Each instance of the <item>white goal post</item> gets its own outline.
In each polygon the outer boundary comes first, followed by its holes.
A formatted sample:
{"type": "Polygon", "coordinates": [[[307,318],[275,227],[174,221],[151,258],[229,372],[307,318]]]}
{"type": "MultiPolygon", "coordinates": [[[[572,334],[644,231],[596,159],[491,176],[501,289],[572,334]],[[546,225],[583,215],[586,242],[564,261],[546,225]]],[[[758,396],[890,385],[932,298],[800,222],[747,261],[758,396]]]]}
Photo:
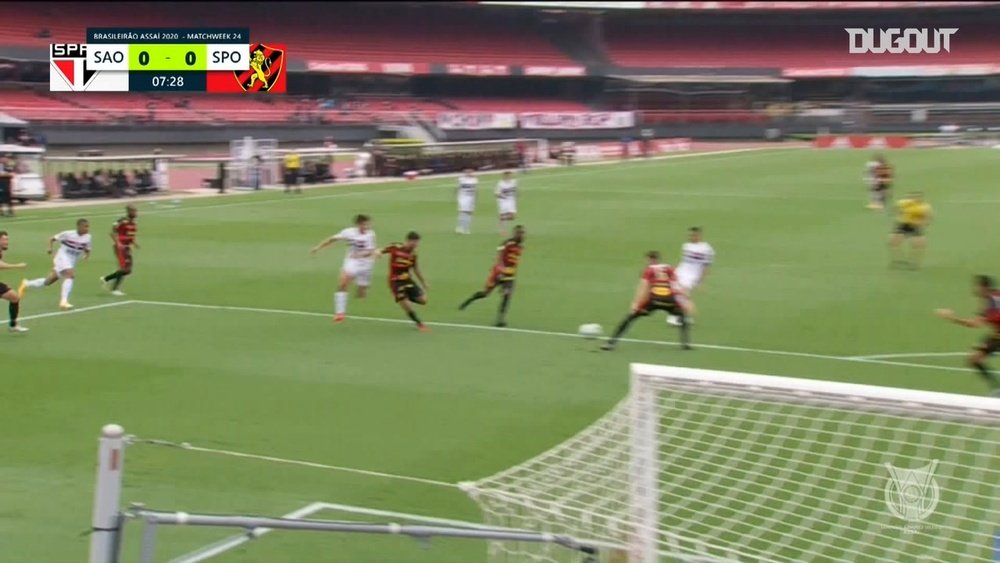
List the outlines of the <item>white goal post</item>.
{"type": "MultiPolygon", "coordinates": [[[[807,561],[895,561],[993,562],[1000,504],[1000,399],[836,382],[639,364],[632,364],[630,394],[603,417],[572,438],[526,462],[482,480],[461,485],[480,506],[488,525],[566,534],[604,547],[601,562],[658,563],[666,561],[802,562],[807,561]]],[[[538,545],[491,542],[491,561],[574,561],[570,557],[538,545]]]]}

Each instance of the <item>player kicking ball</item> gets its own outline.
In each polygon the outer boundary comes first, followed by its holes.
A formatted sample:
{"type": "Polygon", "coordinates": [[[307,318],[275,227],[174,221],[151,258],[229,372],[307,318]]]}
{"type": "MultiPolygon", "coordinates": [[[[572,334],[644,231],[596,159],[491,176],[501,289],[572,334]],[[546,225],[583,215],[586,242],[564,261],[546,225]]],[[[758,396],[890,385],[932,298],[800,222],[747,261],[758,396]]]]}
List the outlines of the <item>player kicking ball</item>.
{"type": "Polygon", "coordinates": [[[418,317],[414,311],[413,304],[427,305],[427,298],[425,292],[429,287],[418,266],[416,251],[420,241],[420,235],[412,230],[407,234],[406,243],[394,243],[376,252],[376,258],[387,254],[390,260],[389,269],[389,286],[395,300],[422,332],[430,331],[427,327],[418,317]],[[414,282],[414,277],[419,281],[420,285],[414,282]]]}
{"type": "MultiPolygon", "coordinates": [[[[9,332],[14,333],[21,333],[28,332],[28,329],[18,324],[18,317],[20,309],[20,294],[2,282],[0,282],[0,299],[8,301],[9,321],[9,332]]],[[[5,231],[0,231],[0,270],[17,269],[23,269],[27,265],[23,263],[18,263],[14,264],[5,262],[3,259],[4,253],[9,249],[9,234],[5,231]]],[[[22,281],[22,285],[26,282],[22,281]]]]}
{"type": "MultiPolygon", "coordinates": [[[[688,315],[688,324],[694,324],[693,316],[695,309],[691,296],[693,290],[701,284],[707,276],[709,270],[714,261],[715,253],[711,245],[702,239],[702,231],[700,227],[690,227],[688,241],[682,245],[680,263],[676,271],[678,286],[683,289],[686,295],[683,299],[687,307],[688,315]]],[[[674,315],[667,315],[667,323],[673,326],[680,326],[680,318],[674,315]]]]}
{"type": "Polygon", "coordinates": [[[951,309],[939,309],[935,312],[943,319],[965,327],[974,328],[989,326],[992,330],[983,340],[982,344],[974,348],[968,359],[968,363],[989,385],[991,394],[996,397],[1000,397],[1000,379],[986,366],[985,361],[988,357],[1000,351],[1000,291],[997,291],[994,280],[990,276],[984,275],[975,276],[974,285],[974,295],[982,300],[983,308],[977,316],[967,319],[957,317],[951,309]]]}
{"type": "Polygon", "coordinates": [[[337,234],[326,239],[310,250],[313,255],[339,241],[345,242],[348,246],[348,250],[345,256],[339,279],[338,290],[335,294],[335,322],[343,322],[346,318],[349,286],[353,283],[357,286],[357,298],[364,298],[370,285],[376,247],[376,239],[375,234],[371,227],[371,220],[369,216],[360,214],[355,217],[355,227],[345,228],[337,234]]]}
{"type": "Polygon", "coordinates": [[[514,228],[513,235],[498,248],[497,260],[483,290],[477,292],[460,305],[459,309],[464,310],[475,301],[486,298],[499,286],[501,289],[502,299],[495,326],[503,328],[507,326],[506,318],[515,284],[515,280],[518,266],[523,249],[525,230],[523,226],[519,225],[514,228]]]}
{"type": "Polygon", "coordinates": [[[649,251],[646,256],[648,263],[637,288],[630,313],[619,325],[610,339],[601,349],[607,351],[613,351],[620,339],[636,319],[649,315],[658,310],[662,310],[679,318],[682,350],[691,350],[690,339],[690,326],[687,319],[686,308],[682,299],[684,291],[676,287],[676,274],[674,268],[660,261],[660,254],[656,251],[649,251]]]}
{"type": "Polygon", "coordinates": [[[70,230],[62,232],[50,238],[49,242],[48,255],[54,255],[53,268],[47,277],[30,280],[23,283],[20,292],[22,298],[27,288],[40,288],[49,286],[62,279],[59,308],[65,311],[70,310],[74,307],[68,301],[74,285],[76,265],[81,258],[88,259],[91,251],[91,238],[89,221],[85,219],[78,219],[75,230],[70,230]],[[52,248],[55,243],[60,243],[57,251],[52,248]]]}

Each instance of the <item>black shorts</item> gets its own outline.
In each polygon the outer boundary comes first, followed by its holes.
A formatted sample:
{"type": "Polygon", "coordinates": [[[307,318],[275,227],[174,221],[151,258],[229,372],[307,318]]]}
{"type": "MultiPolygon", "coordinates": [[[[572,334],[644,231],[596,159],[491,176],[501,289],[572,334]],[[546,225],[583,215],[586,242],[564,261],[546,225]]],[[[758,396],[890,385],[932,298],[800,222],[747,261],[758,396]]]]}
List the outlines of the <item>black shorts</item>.
{"type": "Polygon", "coordinates": [[[394,298],[397,303],[406,300],[413,302],[419,302],[425,293],[415,282],[408,280],[402,281],[393,281],[391,287],[394,298]]]}
{"type": "Polygon", "coordinates": [[[992,334],[984,337],[981,345],[976,348],[990,356],[1000,351],[1000,335],[996,334],[992,334]]]}
{"type": "Polygon", "coordinates": [[[900,234],[905,236],[914,237],[922,236],[922,232],[921,228],[917,225],[910,224],[904,223],[899,223],[896,225],[895,232],[896,234],[900,234]]]}
{"type": "Polygon", "coordinates": [[[5,294],[9,291],[11,291],[11,288],[2,282],[0,282],[0,296],[6,295],[5,294]]]}
{"type": "Polygon", "coordinates": [[[683,315],[682,309],[674,297],[658,298],[653,297],[647,300],[644,304],[640,306],[639,312],[648,315],[656,311],[664,311],[671,315],[683,315]]]}

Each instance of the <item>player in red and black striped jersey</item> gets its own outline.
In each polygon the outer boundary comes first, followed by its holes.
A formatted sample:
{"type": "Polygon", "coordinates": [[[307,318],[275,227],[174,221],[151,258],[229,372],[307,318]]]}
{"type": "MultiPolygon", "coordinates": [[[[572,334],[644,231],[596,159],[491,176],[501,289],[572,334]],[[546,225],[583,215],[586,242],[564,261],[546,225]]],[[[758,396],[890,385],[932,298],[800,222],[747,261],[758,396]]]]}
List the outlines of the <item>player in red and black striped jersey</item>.
{"type": "MultiPolygon", "coordinates": [[[[0,281],[0,299],[8,300],[9,322],[9,331],[13,333],[27,332],[28,329],[19,325],[17,321],[20,309],[20,292],[13,289],[0,281]]],[[[17,269],[23,269],[27,266],[23,263],[8,263],[3,260],[4,254],[9,249],[9,234],[5,231],[0,231],[0,270],[17,269]]],[[[24,286],[26,283],[23,279],[20,285],[24,286]]]]}
{"type": "Polygon", "coordinates": [[[488,278],[484,289],[475,293],[459,306],[462,311],[475,301],[487,297],[499,286],[501,290],[502,298],[495,327],[506,327],[506,318],[515,283],[516,276],[523,248],[523,243],[525,236],[525,230],[523,226],[519,225],[514,228],[512,236],[504,242],[497,250],[497,260],[488,278]]]}
{"type": "Polygon", "coordinates": [[[984,338],[981,344],[975,347],[968,358],[968,364],[982,376],[990,387],[992,395],[1000,397],[1000,380],[985,364],[986,358],[1000,351],[1000,294],[992,277],[985,275],[977,275],[974,281],[974,294],[983,301],[983,308],[977,316],[968,319],[958,318],[950,309],[938,309],[937,314],[944,319],[969,328],[989,327],[990,331],[984,338]]]}
{"type": "Polygon", "coordinates": [[[429,287],[419,268],[416,251],[420,241],[420,235],[412,231],[406,236],[406,243],[394,243],[376,252],[376,257],[388,255],[390,259],[388,281],[395,300],[415,323],[420,330],[425,332],[429,329],[415,314],[412,304],[427,305],[427,300],[425,292],[429,287]],[[415,283],[414,278],[421,284],[415,283]]]}
{"type": "Polygon", "coordinates": [[[614,350],[618,341],[636,319],[649,315],[656,311],[661,310],[678,318],[681,335],[681,345],[684,350],[690,350],[690,328],[685,301],[678,298],[684,296],[684,290],[678,286],[675,271],[673,267],[660,261],[659,251],[651,251],[646,254],[648,263],[637,288],[629,315],[621,322],[612,336],[602,349],[608,351],[614,350]]]}
{"type": "Polygon", "coordinates": [[[137,225],[136,221],[138,213],[136,207],[129,204],[126,208],[126,216],[119,219],[113,226],[110,235],[114,243],[114,251],[118,265],[116,272],[100,277],[101,283],[105,285],[111,284],[112,295],[119,296],[125,295],[119,290],[125,277],[131,274],[133,265],[132,248],[139,248],[137,241],[137,225]]]}

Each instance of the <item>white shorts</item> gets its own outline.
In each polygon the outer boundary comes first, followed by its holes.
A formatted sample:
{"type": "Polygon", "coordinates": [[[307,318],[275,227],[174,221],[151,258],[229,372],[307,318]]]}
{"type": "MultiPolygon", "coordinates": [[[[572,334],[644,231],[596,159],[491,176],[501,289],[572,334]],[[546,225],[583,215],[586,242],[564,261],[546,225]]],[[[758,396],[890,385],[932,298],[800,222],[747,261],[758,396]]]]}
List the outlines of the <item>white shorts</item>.
{"type": "Polygon", "coordinates": [[[56,273],[60,275],[67,270],[74,269],[76,265],[77,259],[62,252],[56,254],[53,263],[53,268],[56,273]]]}
{"type": "Polygon", "coordinates": [[[475,199],[471,197],[459,197],[458,202],[458,208],[459,212],[464,213],[470,213],[474,212],[475,208],[475,199]]]}
{"type": "Polygon", "coordinates": [[[677,272],[677,285],[687,292],[689,292],[698,286],[699,280],[695,274],[686,274],[682,272],[677,272]]]}
{"type": "Polygon", "coordinates": [[[516,202],[512,200],[499,200],[498,206],[499,214],[516,214],[517,210],[516,206],[516,202]]]}
{"type": "Polygon", "coordinates": [[[373,268],[373,263],[367,260],[349,259],[344,262],[342,269],[343,274],[352,277],[357,286],[366,287],[370,286],[373,268]]]}

